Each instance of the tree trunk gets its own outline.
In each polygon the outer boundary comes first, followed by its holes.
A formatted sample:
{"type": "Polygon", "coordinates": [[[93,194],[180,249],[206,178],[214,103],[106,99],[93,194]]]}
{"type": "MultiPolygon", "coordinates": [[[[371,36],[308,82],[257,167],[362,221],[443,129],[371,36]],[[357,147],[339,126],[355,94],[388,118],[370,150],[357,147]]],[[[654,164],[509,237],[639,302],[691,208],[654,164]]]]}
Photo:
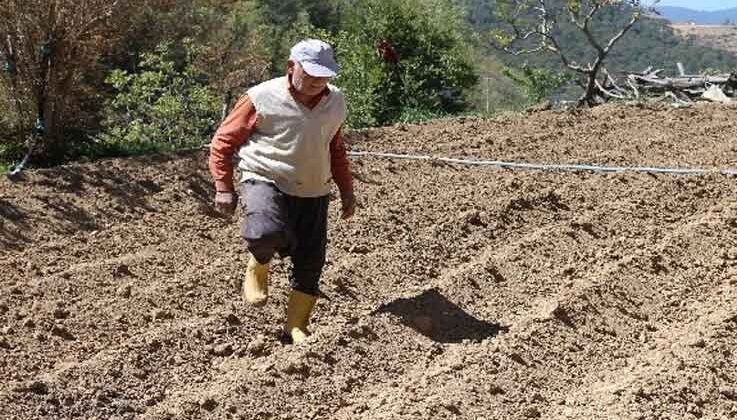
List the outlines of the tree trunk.
{"type": "Polygon", "coordinates": [[[598,65],[593,68],[585,72],[586,82],[584,92],[578,101],[578,105],[582,107],[587,106],[592,107],[597,105],[596,97],[598,92],[598,88],[596,84],[596,81],[600,67],[598,65]]]}

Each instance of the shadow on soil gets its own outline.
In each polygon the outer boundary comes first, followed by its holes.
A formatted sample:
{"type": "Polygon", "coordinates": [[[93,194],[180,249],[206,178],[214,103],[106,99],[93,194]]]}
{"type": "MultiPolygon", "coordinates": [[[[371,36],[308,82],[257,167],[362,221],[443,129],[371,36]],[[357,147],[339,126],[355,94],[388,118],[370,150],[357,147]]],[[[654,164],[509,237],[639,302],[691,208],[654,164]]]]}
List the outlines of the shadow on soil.
{"type": "Polygon", "coordinates": [[[167,170],[160,165],[170,164],[172,156],[151,156],[137,159],[119,167],[119,162],[103,162],[92,165],[74,165],[34,171],[9,180],[7,184],[0,182],[0,191],[9,199],[0,199],[0,244],[3,248],[18,251],[30,245],[37,232],[52,232],[58,234],[69,234],[81,230],[98,230],[102,223],[111,223],[135,219],[146,213],[180,208],[184,202],[195,202],[202,212],[219,216],[211,209],[210,201],[213,194],[211,183],[201,168],[203,159],[180,159],[177,163],[186,167],[175,167],[175,175],[180,175],[179,180],[169,179],[163,182],[149,178],[167,170]],[[152,197],[161,193],[161,203],[152,202],[152,197]]]}
{"type": "Polygon", "coordinates": [[[15,206],[9,201],[0,198],[0,244],[3,248],[10,249],[15,249],[19,244],[28,240],[28,237],[22,233],[29,229],[27,215],[20,209],[15,206]]]}
{"type": "Polygon", "coordinates": [[[398,299],[392,302],[382,305],[374,313],[388,313],[399,317],[404,324],[433,340],[442,343],[458,343],[468,340],[475,342],[479,342],[485,339],[508,331],[508,327],[504,327],[497,323],[492,323],[477,319],[449,300],[436,289],[430,289],[415,297],[398,299]]]}

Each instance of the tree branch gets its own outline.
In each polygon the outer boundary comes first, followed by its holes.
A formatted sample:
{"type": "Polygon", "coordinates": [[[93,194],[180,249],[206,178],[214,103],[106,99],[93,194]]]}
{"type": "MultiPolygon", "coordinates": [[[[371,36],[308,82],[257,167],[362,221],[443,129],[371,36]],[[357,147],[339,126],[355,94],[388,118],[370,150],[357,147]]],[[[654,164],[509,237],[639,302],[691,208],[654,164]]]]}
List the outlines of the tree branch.
{"type": "Polygon", "coordinates": [[[583,32],[587,39],[590,44],[601,54],[603,53],[603,49],[598,42],[594,37],[590,30],[589,25],[593,17],[600,9],[601,5],[595,2],[591,7],[590,11],[585,17],[583,22],[580,22],[572,10],[569,7],[569,13],[571,20],[577,28],[583,32]]]}
{"type": "Polygon", "coordinates": [[[622,30],[610,40],[607,46],[604,50],[604,54],[608,54],[612,47],[627,33],[640,18],[640,11],[638,10],[637,12],[633,13],[632,17],[622,30]]]}
{"type": "Polygon", "coordinates": [[[596,87],[603,93],[608,96],[613,97],[619,99],[627,99],[626,97],[619,94],[616,94],[611,91],[604,88],[598,80],[595,80],[596,87]]]}
{"type": "Polygon", "coordinates": [[[570,61],[560,47],[557,41],[554,37],[550,36],[549,39],[552,44],[554,49],[548,48],[553,52],[557,53],[561,59],[561,60],[565,66],[574,71],[585,74],[587,73],[587,69],[581,66],[570,61]]]}

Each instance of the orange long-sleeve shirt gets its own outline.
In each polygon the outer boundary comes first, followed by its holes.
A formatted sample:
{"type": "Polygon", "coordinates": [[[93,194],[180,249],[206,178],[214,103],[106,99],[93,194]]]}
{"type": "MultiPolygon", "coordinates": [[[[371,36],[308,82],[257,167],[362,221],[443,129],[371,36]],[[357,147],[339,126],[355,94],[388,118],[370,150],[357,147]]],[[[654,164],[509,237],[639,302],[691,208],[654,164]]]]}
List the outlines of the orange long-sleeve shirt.
{"type": "MultiPolygon", "coordinates": [[[[256,110],[248,96],[244,95],[239,100],[233,109],[214,135],[210,145],[209,168],[217,191],[233,191],[233,174],[234,170],[233,157],[241,146],[247,142],[256,125],[258,116],[256,110]]],[[[352,178],[346,152],[342,138],[341,130],[339,130],[330,142],[331,168],[332,177],[340,192],[341,196],[346,196],[353,193],[352,178]]]]}

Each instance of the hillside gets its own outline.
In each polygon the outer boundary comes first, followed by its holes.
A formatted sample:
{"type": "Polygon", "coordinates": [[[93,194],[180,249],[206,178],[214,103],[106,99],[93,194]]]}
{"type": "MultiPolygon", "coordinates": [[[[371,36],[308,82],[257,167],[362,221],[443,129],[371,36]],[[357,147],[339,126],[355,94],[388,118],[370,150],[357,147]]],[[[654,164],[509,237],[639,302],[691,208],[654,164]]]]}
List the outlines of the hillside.
{"type": "Polygon", "coordinates": [[[658,6],[656,9],[661,17],[673,23],[681,23],[692,22],[699,25],[721,25],[728,21],[730,22],[737,23],[737,8],[714,11],[698,11],[686,8],[669,6],[658,6]]]}
{"type": "MultiPolygon", "coordinates": [[[[737,419],[737,186],[734,180],[714,173],[699,177],[630,173],[540,172],[454,165],[441,162],[355,158],[352,163],[361,204],[355,219],[340,222],[335,202],[331,208],[328,259],[311,339],[302,347],[283,346],[277,339],[285,308],[288,264],[275,263],[269,305],[258,310],[242,304],[235,289],[247,262],[236,221],[218,216],[211,208],[212,189],[203,152],[178,155],[105,161],[29,172],[19,182],[0,181],[0,418],[239,419],[459,419],[737,419]]],[[[350,149],[524,162],[717,168],[737,167],[737,119],[733,108],[657,109],[605,106],[593,110],[500,116],[494,119],[460,118],[349,133],[350,149]]]]}
{"type": "Polygon", "coordinates": [[[680,24],[672,24],[671,26],[677,34],[685,38],[690,38],[695,42],[709,48],[717,48],[737,54],[737,26],[731,25],[702,25],[680,24]]]}

